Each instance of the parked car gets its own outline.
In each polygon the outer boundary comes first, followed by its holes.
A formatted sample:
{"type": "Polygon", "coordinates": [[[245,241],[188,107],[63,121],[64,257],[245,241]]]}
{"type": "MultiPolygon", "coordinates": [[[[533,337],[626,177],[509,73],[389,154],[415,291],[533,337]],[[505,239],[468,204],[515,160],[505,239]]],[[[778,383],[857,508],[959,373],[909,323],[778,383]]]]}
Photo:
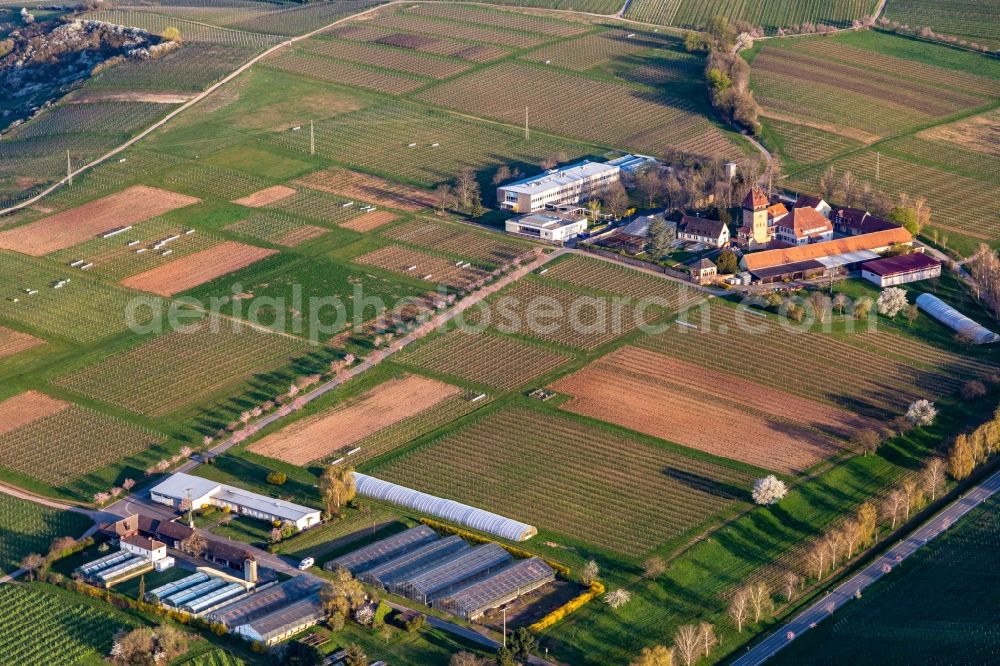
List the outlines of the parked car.
{"type": "Polygon", "coordinates": [[[315,565],[315,561],[313,557],[306,557],[298,564],[298,569],[303,571],[307,570],[315,565]]]}

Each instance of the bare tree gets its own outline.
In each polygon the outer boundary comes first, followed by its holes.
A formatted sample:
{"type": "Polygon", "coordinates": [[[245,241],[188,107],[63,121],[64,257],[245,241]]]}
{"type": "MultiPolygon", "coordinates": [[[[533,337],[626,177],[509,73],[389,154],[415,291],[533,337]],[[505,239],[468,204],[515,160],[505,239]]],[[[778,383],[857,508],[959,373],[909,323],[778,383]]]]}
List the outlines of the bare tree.
{"type": "Polygon", "coordinates": [[[679,627],[674,640],[674,646],[681,658],[685,666],[690,666],[696,662],[699,656],[701,645],[701,638],[699,630],[697,626],[688,624],[679,627]]]}
{"type": "Polygon", "coordinates": [[[856,450],[861,450],[866,458],[869,453],[874,453],[878,448],[882,441],[882,437],[879,432],[871,428],[864,428],[855,432],[851,439],[852,447],[856,450]]]}
{"type": "Polygon", "coordinates": [[[749,604],[749,593],[746,587],[737,589],[731,600],[728,611],[729,616],[733,621],[739,633],[742,633],[742,628],[747,619],[749,604]]]}
{"type": "Polygon", "coordinates": [[[786,571],[783,576],[782,585],[783,594],[787,602],[791,602],[794,597],[796,587],[800,584],[800,577],[791,571],[786,571]]]}
{"type": "Polygon", "coordinates": [[[698,626],[699,634],[705,658],[709,656],[711,649],[719,642],[714,631],[714,625],[706,622],[701,622],[698,626]]]}
{"type": "Polygon", "coordinates": [[[434,200],[436,209],[442,213],[452,206],[454,203],[455,198],[451,187],[446,184],[439,184],[434,191],[434,200]]]}
{"type": "Polygon", "coordinates": [[[829,566],[831,570],[836,568],[841,550],[842,536],[838,530],[833,530],[824,537],[823,542],[827,550],[829,558],[829,566]]]}
{"type": "Polygon", "coordinates": [[[34,580],[38,571],[42,568],[45,563],[45,559],[41,554],[33,553],[25,556],[20,563],[20,568],[26,571],[30,580],[34,580]]]}
{"type": "Polygon", "coordinates": [[[770,587],[765,582],[759,582],[749,586],[748,590],[749,594],[749,601],[754,614],[754,623],[759,622],[762,615],[772,609],[773,603],[770,587]]]}
{"type": "Polygon", "coordinates": [[[186,553],[199,558],[205,551],[207,547],[207,541],[204,536],[197,532],[195,532],[185,540],[181,542],[181,550],[186,553]]]}
{"type": "Polygon", "coordinates": [[[499,185],[511,179],[511,173],[509,167],[505,165],[501,165],[496,171],[492,179],[492,183],[495,185],[499,185]]]}
{"type": "Polygon", "coordinates": [[[664,182],[658,170],[654,168],[650,168],[638,175],[636,179],[636,189],[642,197],[647,207],[653,207],[662,194],[664,187],[664,182]]]}
{"type": "Polygon", "coordinates": [[[930,495],[931,501],[934,501],[945,480],[945,475],[947,466],[944,460],[938,457],[935,457],[929,460],[922,473],[922,478],[924,490],[930,495]]]}
{"type": "Polygon", "coordinates": [[[836,190],[836,174],[833,166],[832,165],[819,177],[818,186],[820,193],[824,199],[832,199],[836,190]]]}
{"type": "Polygon", "coordinates": [[[649,557],[644,563],[643,568],[644,577],[650,579],[656,579],[663,575],[666,571],[666,564],[663,559],[657,556],[649,557]]]}
{"type": "Polygon", "coordinates": [[[862,537],[860,524],[854,520],[848,520],[843,526],[841,530],[843,545],[846,550],[845,554],[847,560],[852,559],[855,551],[860,542],[862,537]]]}
{"type": "Polygon", "coordinates": [[[854,206],[856,190],[855,191],[856,182],[851,171],[845,171],[841,177],[841,188],[844,202],[848,206],[854,206]]]}
{"type": "Polygon", "coordinates": [[[826,569],[826,563],[827,551],[822,543],[817,543],[806,553],[806,563],[810,571],[818,581],[821,581],[826,569]]]}
{"type": "Polygon", "coordinates": [[[891,522],[891,529],[895,531],[900,511],[905,502],[905,497],[901,491],[897,489],[890,492],[883,502],[883,513],[891,522]]]}
{"type": "Polygon", "coordinates": [[[627,192],[621,182],[616,180],[609,186],[604,194],[603,199],[608,211],[614,218],[618,219],[624,214],[628,207],[629,200],[627,192]]]}
{"type": "Polygon", "coordinates": [[[902,482],[900,489],[905,499],[904,506],[904,519],[909,520],[911,510],[922,503],[922,493],[921,488],[916,479],[908,479],[902,482]]]}

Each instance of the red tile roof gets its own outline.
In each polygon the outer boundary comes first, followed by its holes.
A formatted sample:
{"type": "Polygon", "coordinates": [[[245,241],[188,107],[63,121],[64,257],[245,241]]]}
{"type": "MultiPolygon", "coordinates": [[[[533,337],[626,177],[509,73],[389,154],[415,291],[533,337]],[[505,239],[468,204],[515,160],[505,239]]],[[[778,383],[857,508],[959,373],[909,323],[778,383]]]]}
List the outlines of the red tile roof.
{"type": "Polygon", "coordinates": [[[824,198],[805,194],[799,194],[794,205],[796,208],[801,207],[817,208],[820,204],[824,202],[824,198]]]}
{"type": "Polygon", "coordinates": [[[756,210],[756,209],[768,207],[769,203],[767,196],[759,187],[753,186],[744,199],[742,205],[744,209],[756,210]]]}
{"type": "Polygon", "coordinates": [[[941,262],[921,252],[915,252],[908,254],[874,260],[862,264],[862,269],[884,277],[929,269],[941,265],[941,262]]]}
{"type": "Polygon", "coordinates": [[[779,227],[791,230],[798,239],[808,235],[821,233],[834,230],[831,222],[813,208],[805,207],[803,208],[794,208],[789,215],[776,223],[779,227]]]}
{"type": "Polygon", "coordinates": [[[788,210],[783,203],[779,202],[768,207],[767,212],[769,218],[773,219],[782,217],[788,214],[788,210]]]}
{"type": "Polygon", "coordinates": [[[160,548],[164,548],[165,544],[157,540],[150,539],[139,535],[130,535],[121,539],[122,542],[148,551],[156,550],[160,548]]]}
{"type": "Polygon", "coordinates": [[[765,268],[863,250],[872,250],[886,248],[899,243],[912,243],[913,236],[903,228],[895,228],[868,234],[860,235],[788,248],[768,250],[744,255],[743,262],[747,270],[765,268]]]}

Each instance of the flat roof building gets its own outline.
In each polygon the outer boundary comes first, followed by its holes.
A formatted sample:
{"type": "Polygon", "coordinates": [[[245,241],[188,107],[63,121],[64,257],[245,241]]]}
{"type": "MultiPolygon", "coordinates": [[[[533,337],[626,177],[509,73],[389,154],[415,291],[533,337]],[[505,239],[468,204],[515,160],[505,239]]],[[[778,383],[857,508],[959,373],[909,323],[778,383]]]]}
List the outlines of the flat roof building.
{"type": "Polygon", "coordinates": [[[553,242],[562,242],[579,235],[586,231],[587,225],[586,219],[573,217],[569,217],[552,213],[533,213],[506,221],[505,230],[509,233],[519,234],[553,242]]]}
{"type": "Polygon", "coordinates": [[[921,252],[915,252],[909,254],[883,258],[867,262],[861,265],[862,277],[881,287],[886,287],[939,277],[941,273],[941,262],[921,252]]]}
{"type": "Polygon", "coordinates": [[[150,496],[152,501],[179,509],[188,499],[192,509],[196,510],[209,505],[229,509],[239,514],[271,522],[275,520],[290,523],[302,530],[318,525],[321,521],[321,512],[316,509],[265,496],[236,487],[183,473],[176,473],[151,489],[150,496]]]}
{"type": "Polygon", "coordinates": [[[612,183],[620,180],[620,167],[610,163],[596,163],[585,160],[562,168],[549,170],[542,174],[497,187],[497,202],[500,209],[522,213],[528,213],[555,207],[559,205],[580,203],[604,192],[612,183]]]}
{"type": "Polygon", "coordinates": [[[270,646],[320,622],[325,617],[319,597],[319,592],[323,584],[321,580],[305,576],[300,576],[249,595],[208,615],[209,620],[223,624],[233,633],[247,640],[260,641],[270,646]]]}

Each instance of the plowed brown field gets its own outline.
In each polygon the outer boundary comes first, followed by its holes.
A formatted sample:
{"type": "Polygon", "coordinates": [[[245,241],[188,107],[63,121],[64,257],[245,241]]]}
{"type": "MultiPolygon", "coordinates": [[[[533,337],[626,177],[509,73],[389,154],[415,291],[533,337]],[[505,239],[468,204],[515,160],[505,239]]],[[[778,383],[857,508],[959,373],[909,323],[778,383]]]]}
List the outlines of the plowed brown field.
{"type": "Polygon", "coordinates": [[[130,277],[120,282],[124,286],[164,296],[169,296],[184,291],[251,264],[277,253],[277,250],[266,249],[231,241],[227,241],[210,248],[184,257],[170,263],[130,277]]]}
{"type": "Polygon", "coordinates": [[[40,345],[45,344],[44,340],[25,333],[0,326],[0,359],[10,356],[40,345]]]}
{"type": "Polygon", "coordinates": [[[172,210],[198,203],[201,199],[144,185],[137,185],[83,205],[4,232],[0,233],[0,248],[12,250],[33,256],[40,256],[75,245],[107,231],[141,222],[163,214],[172,210]]]}
{"type": "Polygon", "coordinates": [[[46,416],[57,413],[69,407],[70,403],[53,398],[40,392],[29,390],[0,402],[0,434],[10,432],[46,416]]]}
{"type": "Polygon", "coordinates": [[[573,412],[593,417],[702,451],[780,472],[792,473],[804,470],[838,451],[837,442],[820,430],[833,431],[845,435],[862,422],[854,415],[745,381],[685,364],[654,353],[630,347],[624,347],[598,360],[581,370],[552,384],[553,389],[573,397],[561,407],[573,412]]]}
{"type": "Polygon", "coordinates": [[[414,211],[431,207],[435,204],[432,193],[418,188],[388,181],[378,177],[333,167],[322,171],[316,172],[300,178],[297,182],[314,189],[345,197],[358,199],[378,205],[408,211],[414,211]]]}
{"type": "Polygon", "coordinates": [[[282,185],[277,185],[253,193],[247,196],[233,201],[233,203],[254,208],[259,207],[263,207],[288,197],[296,193],[295,189],[282,185]]]}
{"type": "Polygon", "coordinates": [[[248,447],[253,452],[300,466],[325,457],[391,425],[424,411],[460,392],[460,388],[435,380],[411,375],[400,379],[391,380],[376,387],[357,399],[331,410],[303,420],[277,433],[268,436],[248,447]]]}

